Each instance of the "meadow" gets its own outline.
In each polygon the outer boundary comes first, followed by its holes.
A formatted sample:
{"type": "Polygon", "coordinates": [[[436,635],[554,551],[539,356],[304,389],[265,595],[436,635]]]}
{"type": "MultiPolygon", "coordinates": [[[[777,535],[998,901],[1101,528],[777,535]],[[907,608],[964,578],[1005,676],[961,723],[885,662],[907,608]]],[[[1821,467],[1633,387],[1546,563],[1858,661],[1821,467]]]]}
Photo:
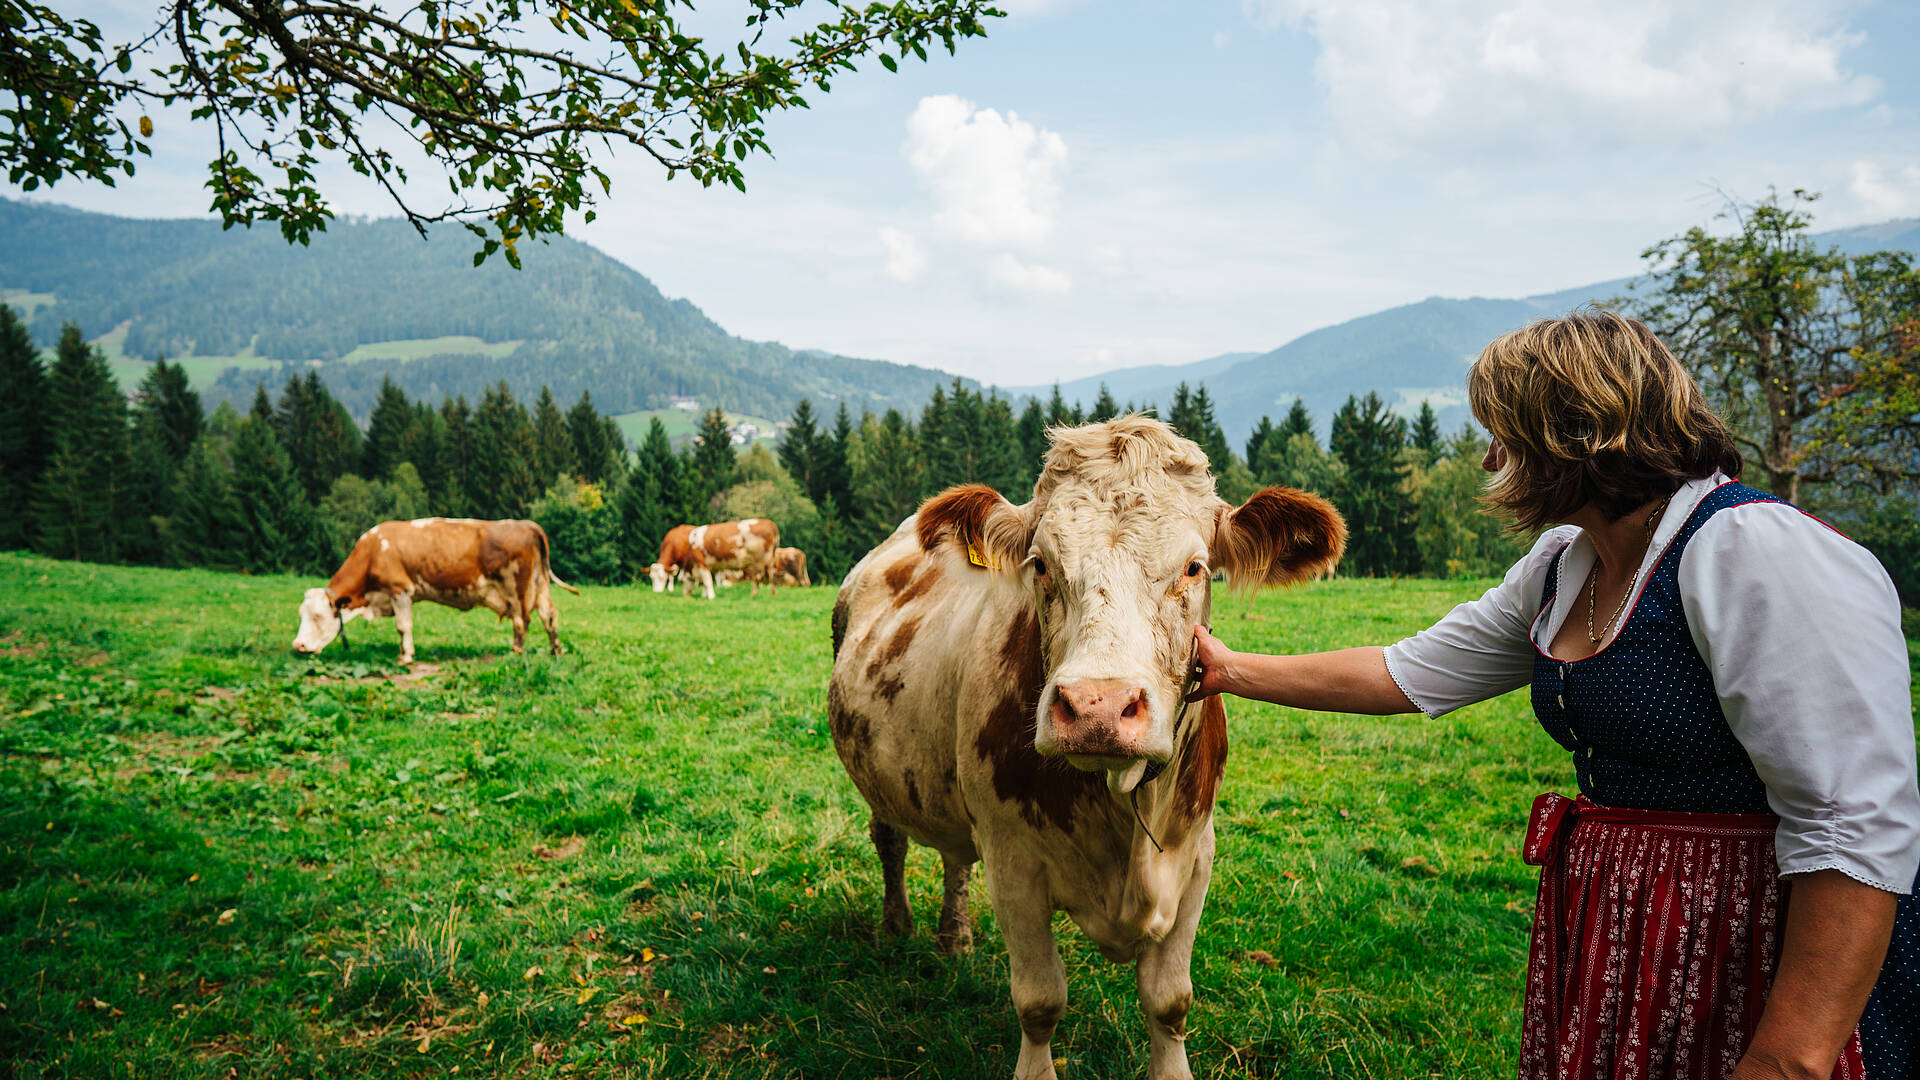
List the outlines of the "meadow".
{"type": "MultiPolygon", "coordinates": [[[[833,753],[823,716],[831,590],[725,591],[711,604],[622,587],[559,596],[566,656],[509,656],[507,629],[484,614],[417,608],[418,667],[399,669],[391,623],[350,625],[351,643],[309,660],[288,652],[303,579],[96,566],[0,554],[0,1072],[23,1077],[1007,1077],[1019,1043],[1001,947],[982,884],[972,891],[979,939],[972,954],[944,959],[932,946],[939,860],[917,849],[909,866],[918,929],[908,940],[878,938],[879,876],[861,804],[833,753]]],[[[1220,856],[1198,944],[1189,1048],[1198,1077],[1510,1076],[1533,883],[1515,848],[1532,795],[1573,785],[1569,762],[1535,726],[1521,693],[1438,720],[1338,717],[1230,703],[1233,744],[1218,809],[1220,856]]],[[[1390,640],[1424,625],[1486,582],[1342,580],[1218,603],[1217,629],[1244,648],[1307,650],[1390,640]]],[[[1063,1077],[1139,1076],[1147,1047],[1128,968],[1108,965],[1060,918],[1072,1000],[1056,1044],[1063,1077]]]]}

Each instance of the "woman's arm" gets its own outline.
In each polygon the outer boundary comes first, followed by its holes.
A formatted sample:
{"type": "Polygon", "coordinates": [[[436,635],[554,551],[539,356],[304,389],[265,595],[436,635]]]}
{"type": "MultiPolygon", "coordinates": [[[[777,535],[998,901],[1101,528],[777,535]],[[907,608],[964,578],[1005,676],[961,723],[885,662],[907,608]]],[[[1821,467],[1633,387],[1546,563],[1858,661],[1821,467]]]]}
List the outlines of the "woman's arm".
{"type": "Polygon", "coordinates": [[[1781,956],[1761,1020],[1747,1052],[1730,1080],[1827,1080],[1856,1025],[1879,974],[1891,936],[1897,896],[1856,881],[1837,870],[1822,870],[1788,878],[1787,914],[1781,956]]]}
{"type": "Polygon", "coordinates": [[[1372,646],[1304,655],[1271,655],[1230,650],[1202,626],[1195,627],[1202,678],[1191,700],[1222,693],[1310,710],[1381,715],[1419,711],[1390,675],[1382,647],[1372,646]]]}

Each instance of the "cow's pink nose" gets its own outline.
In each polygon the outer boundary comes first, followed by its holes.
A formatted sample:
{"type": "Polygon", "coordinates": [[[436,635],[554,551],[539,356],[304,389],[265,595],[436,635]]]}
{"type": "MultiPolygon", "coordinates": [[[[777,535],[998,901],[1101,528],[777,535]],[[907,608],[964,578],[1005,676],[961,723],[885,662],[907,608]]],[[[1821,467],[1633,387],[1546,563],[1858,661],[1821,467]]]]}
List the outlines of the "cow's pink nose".
{"type": "Polygon", "coordinates": [[[1138,756],[1138,748],[1150,729],[1151,719],[1146,689],[1118,680],[1087,680],[1078,682],[1058,684],[1050,713],[1060,751],[1066,754],[1129,757],[1138,756]]]}

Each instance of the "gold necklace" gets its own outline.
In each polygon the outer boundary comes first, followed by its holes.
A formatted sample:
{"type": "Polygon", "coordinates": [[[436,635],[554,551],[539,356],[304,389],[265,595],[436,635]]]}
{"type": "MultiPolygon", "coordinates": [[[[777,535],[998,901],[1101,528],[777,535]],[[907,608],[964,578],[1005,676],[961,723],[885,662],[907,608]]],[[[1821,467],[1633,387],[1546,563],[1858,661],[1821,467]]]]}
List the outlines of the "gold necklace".
{"type": "MultiPolygon", "coordinates": [[[[1603,628],[1596,632],[1594,626],[1597,609],[1597,587],[1600,565],[1597,557],[1589,579],[1589,607],[1587,632],[1592,646],[1597,647],[1611,631],[1623,612],[1628,601],[1632,596],[1641,570],[1636,568],[1621,599],[1603,628]]],[[[1644,526],[1645,539],[1650,542],[1652,533],[1672,498],[1671,492],[1649,515],[1644,526]]]]}

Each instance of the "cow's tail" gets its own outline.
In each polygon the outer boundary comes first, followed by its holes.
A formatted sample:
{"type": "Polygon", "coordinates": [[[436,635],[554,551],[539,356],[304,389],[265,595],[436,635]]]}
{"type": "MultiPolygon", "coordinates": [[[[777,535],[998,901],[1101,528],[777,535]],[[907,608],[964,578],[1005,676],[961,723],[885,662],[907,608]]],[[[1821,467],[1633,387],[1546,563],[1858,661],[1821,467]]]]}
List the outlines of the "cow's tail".
{"type": "Polygon", "coordinates": [[[544,531],[536,526],[535,530],[540,540],[542,564],[542,569],[552,583],[576,595],[581,595],[580,590],[560,579],[552,569],[550,556],[549,541],[544,531]]]}

